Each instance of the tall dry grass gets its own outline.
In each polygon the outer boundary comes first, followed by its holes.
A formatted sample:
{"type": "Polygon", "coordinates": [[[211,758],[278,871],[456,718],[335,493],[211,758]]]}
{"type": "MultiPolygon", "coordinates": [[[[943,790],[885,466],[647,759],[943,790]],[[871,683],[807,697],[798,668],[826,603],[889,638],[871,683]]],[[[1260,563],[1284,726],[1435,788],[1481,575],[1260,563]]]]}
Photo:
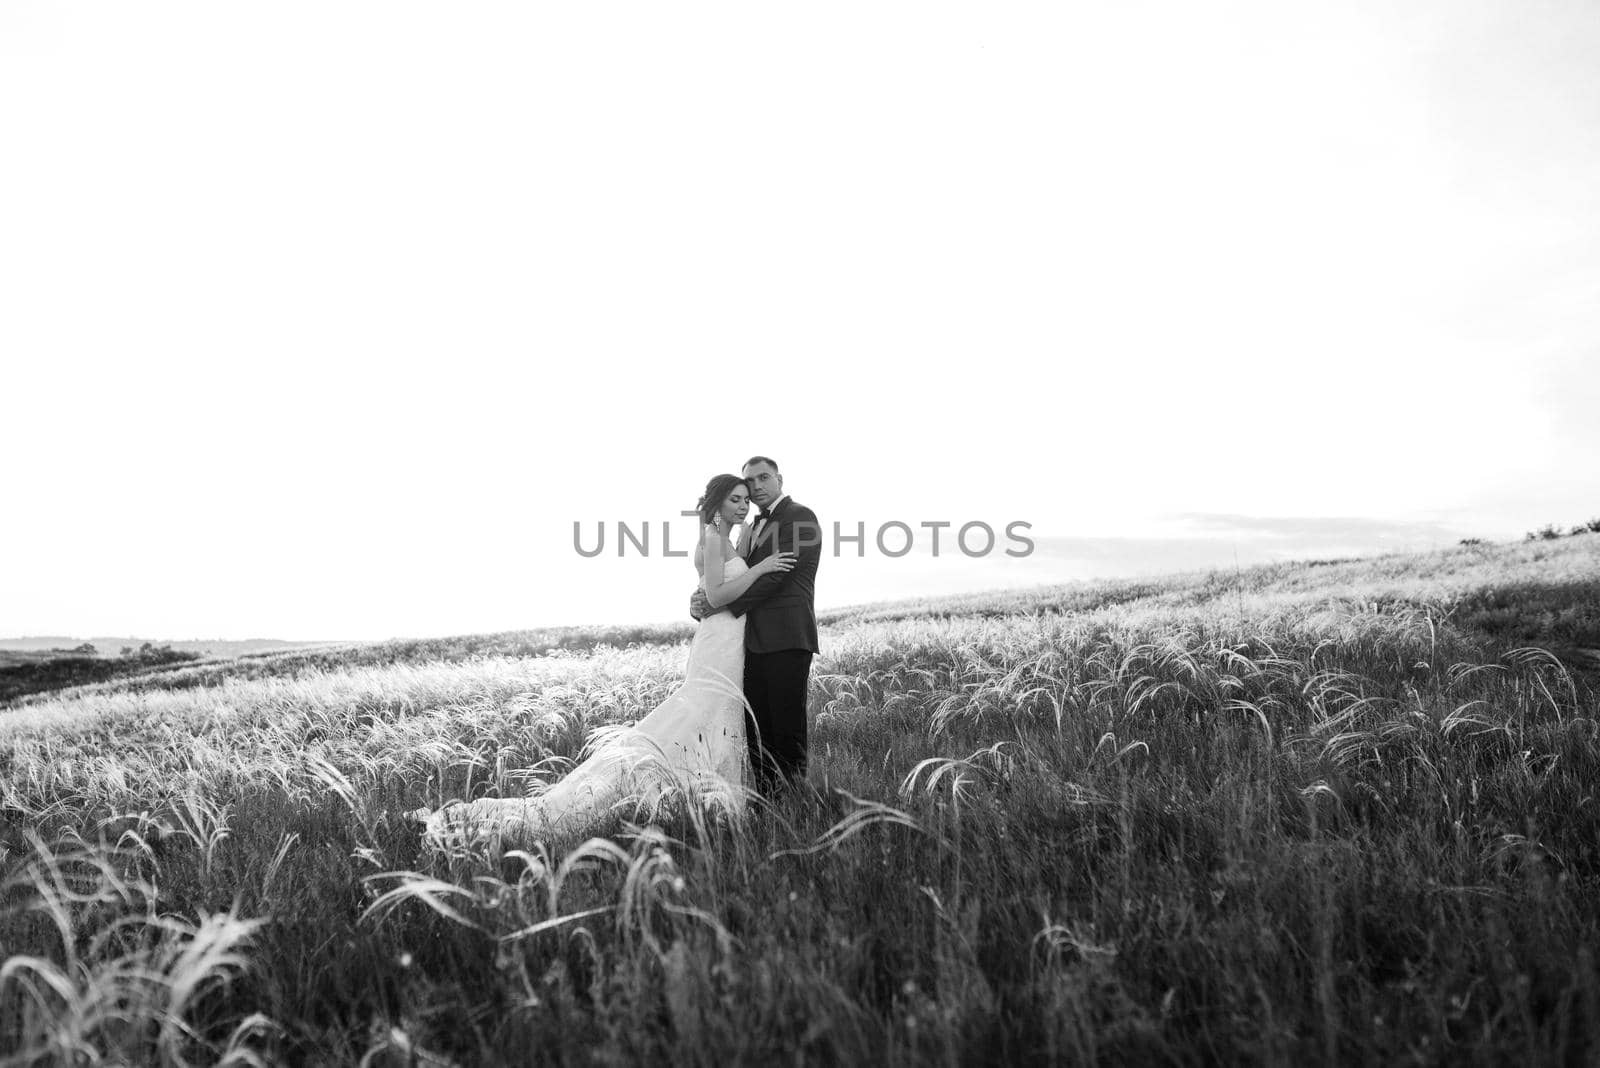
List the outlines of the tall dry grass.
{"type": "Polygon", "coordinates": [[[524,1063],[793,1061],[827,1063],[1584,1063],[1600,1057],[1600,827],[1594,788],[1600,763],[1594,680],[1566,651],[1587,642],[1599,538],[1552,542],[893,606],[837,614],[814,669],[811,787],[735,821],[689,804],[619,815],[607,835],[499,855],[472,848],[425,854],[399,812],[446,798],[517,794],[560,772],[595,727],[641,717],[675,686],[686,649],[670,642],[536,656],[308,668],[169,691],[103,688],[0,712],[0,860],[6,910],[0,922],[0,1055],[17,1064],[118,1058],[135,1063],[524,1063]]]}

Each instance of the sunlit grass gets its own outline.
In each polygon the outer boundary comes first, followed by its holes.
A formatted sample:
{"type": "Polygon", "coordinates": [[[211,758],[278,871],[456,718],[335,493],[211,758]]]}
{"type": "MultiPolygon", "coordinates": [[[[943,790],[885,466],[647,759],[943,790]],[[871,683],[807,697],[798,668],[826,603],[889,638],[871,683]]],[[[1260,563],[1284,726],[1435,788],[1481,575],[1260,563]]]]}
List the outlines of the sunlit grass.
{"type": "Polygon", "coordinates": [[[677,685],[687,649],[674,631],[570,652],[370,663],[310,663],[166,690],[102,685],[0,711],[0,864],[8,913],[0,921],[0,1054],[21,1063],[118,1057],[137,1062],[524,1063],[532,1049],[551,1061],[905,1063],[1586,1062],[1600,1053],[1600,807],[1600,730],[1593,678],[1568,651],[1588,645],[1600,536],[913,603],[833,613],[813,671],[811,789],[740,818],[682,800],[620,812],[605,835],[502,853],[470,845],[428,853],[399,813],[452,798],[521,795],[569,767],[594,729],[642,717],[677,685]]]}

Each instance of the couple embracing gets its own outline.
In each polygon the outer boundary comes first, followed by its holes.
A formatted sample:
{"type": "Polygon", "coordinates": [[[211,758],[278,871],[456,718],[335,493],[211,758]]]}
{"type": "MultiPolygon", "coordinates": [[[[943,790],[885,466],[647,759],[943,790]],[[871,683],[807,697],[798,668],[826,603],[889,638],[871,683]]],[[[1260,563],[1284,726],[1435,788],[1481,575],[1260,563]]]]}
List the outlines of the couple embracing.
{"type": "Polygon", "coordinates": [[[596,729],[586,745],[584,757],[566,776],[542,792],[526,798],[486,798],[413,814],[425,823],[424,839],[437,846],[448,841],[487,840],[504,848],[554,836],[581,833],[601,824],[619,806],[650,803],[673,791],[740,812],[747,789],[773,800],[781,790],[805,781],[807,759],[807,696],[811,662],[819,647],[813,588],[823,540],[815,513],[786,494],[778,464],[767,456],[754,456],[740,473],[712,477],[697,505],[702,530],[693,557],[700,581],[690,600],[690,615],[698,622],[682,685],[633,727],[596,729]],[[750,521],[752,503],[760,513],[750,521]]]}

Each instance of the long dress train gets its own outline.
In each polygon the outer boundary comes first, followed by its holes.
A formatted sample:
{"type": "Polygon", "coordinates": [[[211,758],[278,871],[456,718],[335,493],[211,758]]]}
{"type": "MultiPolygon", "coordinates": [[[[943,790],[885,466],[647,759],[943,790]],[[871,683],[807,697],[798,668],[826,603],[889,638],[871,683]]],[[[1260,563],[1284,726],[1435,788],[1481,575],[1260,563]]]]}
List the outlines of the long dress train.
{"type": "MultiPolygon", "coordinates": [[[[586,745],[587,755],[568,775],[539,793],[523,798],[486,798],[450,805],[425,816],[424,839],[437,847],[449,842],[490,842],[500,849],[531,845],[536,840],[575,835],[600,825],[616,809],[653,808],[673,790],[699,803],[717,805],[735,813],[743,811],[747,755],[742,687],[745,619],[723,611],[701,619],[692,640],[683,684],[633,727],[598,729],[586,745]]],[[[748,569],[736,556],[725,563],[724,581],[731,581],[748,569]]]]}

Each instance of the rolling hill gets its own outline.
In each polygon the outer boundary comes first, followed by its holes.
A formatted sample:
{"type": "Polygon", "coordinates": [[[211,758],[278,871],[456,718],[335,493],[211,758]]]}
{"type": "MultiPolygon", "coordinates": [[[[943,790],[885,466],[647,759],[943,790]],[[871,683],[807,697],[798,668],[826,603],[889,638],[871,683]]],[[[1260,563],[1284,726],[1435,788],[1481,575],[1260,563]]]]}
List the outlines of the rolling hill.
{"type": "Polygon", "coordinates": [[[683,794],[661,807],[624,809],[594,837],[426,851],[401,813],[456,798],[522,796],[571,765],[594,730],[638,719],[677,687],[690,625],[563,628],[282,652],[186,665],[23,698],[0,711],[0,946],[0,1057],[26,1061],[519,1064],[534,1050],[553,1063],[1593,1063],[1600,1054],[1600,670],[1600,535],[861,606],[828,612],[811,682],[811,780],[793,795],[727,819],[683,794]]]}

